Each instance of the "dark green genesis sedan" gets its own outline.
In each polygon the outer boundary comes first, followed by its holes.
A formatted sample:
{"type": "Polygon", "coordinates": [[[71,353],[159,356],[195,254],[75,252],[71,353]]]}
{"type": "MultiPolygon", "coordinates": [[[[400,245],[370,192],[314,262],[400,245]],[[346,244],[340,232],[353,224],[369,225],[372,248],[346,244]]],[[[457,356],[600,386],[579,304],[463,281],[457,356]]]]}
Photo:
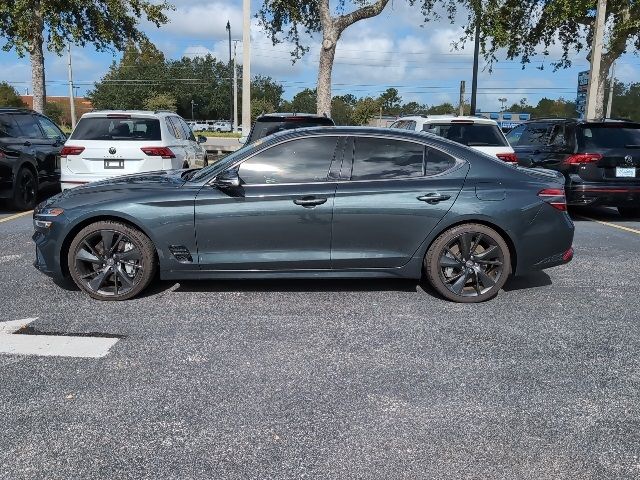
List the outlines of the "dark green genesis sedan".
{"type": "Polygon", "coordinates": [[[122,300],[134,297],[149,285],[157,271],[162,279],[334,278],[379,277],[425,278],[442,297],[459,302],[478,302],[495,297],[509,276],[560,265],[571,261],[574,227],[566,211],[562,175],[545,170],[519,168],[428,133],[366,128],[321,127],[286,131],[263,139],[204,169],[158,172],[120,177],[68,190],[39,205],[34,212],[36,254],[35,267],[52,277],[69,277],[94,299],[122,300]]]}

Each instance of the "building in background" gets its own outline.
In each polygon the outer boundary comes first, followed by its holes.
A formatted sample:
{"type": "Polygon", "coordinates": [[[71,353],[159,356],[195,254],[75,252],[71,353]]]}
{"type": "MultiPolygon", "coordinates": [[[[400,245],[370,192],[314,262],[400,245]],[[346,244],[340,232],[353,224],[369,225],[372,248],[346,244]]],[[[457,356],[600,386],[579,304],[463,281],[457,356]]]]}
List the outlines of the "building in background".
{"type": "MultiPolygon", "coordinates": [[[[61,123],[67,126],[71,126],[71,118],[69,96],[46,96],[47,103],[54,103],[60,106],[63,113],[61,120],[61,123]]],[[[79,120],[82,115],[93,110],[93,105],[89,99],[82,97],[75,97],[75,102],[76,118],[79,120]]],[[[22,100],[28,108],[33,109],[33,95],[21,95],[22,100]]]]}

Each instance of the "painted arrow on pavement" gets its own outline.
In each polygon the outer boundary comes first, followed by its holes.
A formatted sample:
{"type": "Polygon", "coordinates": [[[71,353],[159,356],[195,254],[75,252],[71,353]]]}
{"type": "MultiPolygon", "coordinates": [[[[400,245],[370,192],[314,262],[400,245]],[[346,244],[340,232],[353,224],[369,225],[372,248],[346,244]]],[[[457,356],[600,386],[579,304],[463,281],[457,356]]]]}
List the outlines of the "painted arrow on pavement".
{"type": "Polygon", "coordinates": [[[70,336],[38,334],[39,335],[19,334],[15,333],[37,319],[37,317],[5,322],[0,322],[0,354],[25,355],[94,358],[100,358],[106,356],[113,345],[118,342],[118,338],[93,337],[70,336]]]}

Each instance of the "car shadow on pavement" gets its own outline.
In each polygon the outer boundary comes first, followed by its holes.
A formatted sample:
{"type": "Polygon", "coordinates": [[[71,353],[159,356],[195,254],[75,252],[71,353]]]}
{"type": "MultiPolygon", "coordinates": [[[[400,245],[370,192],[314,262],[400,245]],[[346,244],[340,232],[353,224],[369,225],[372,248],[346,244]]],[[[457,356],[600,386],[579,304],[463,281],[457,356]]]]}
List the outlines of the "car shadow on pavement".
{"type": "Polygon", "coordinates": [[[524,290],[532,288],[541,287],[552,285],[552,281],[549,275],[543,271],[538,271],[520,276],[511,276],[507,281],[503,288],[504,291],[511,291],[524,290]]]}
{"type": "Polygon", "coordinates": [[[640,218],[626,218],[620,215],[616,208],[609,207],[570,207],[569,213],[574,222],[579,222],[590,221],[591,219],[619,223],[640,222],[640,218]]]}

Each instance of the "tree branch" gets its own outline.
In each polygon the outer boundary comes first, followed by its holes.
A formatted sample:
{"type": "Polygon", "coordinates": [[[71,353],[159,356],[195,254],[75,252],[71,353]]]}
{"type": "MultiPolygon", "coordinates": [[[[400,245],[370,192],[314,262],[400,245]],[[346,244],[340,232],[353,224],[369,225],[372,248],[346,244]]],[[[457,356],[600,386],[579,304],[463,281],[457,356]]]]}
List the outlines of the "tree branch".
{"type": "Polygon", "coordinates": [[[361,20],[376,16],[382,12],[390,0],[378,0],[373,4],[362,7],[346,15],[339,16],[335,20],[335,24],[338,31],[341,32],[351,25],[361,20]]]}

